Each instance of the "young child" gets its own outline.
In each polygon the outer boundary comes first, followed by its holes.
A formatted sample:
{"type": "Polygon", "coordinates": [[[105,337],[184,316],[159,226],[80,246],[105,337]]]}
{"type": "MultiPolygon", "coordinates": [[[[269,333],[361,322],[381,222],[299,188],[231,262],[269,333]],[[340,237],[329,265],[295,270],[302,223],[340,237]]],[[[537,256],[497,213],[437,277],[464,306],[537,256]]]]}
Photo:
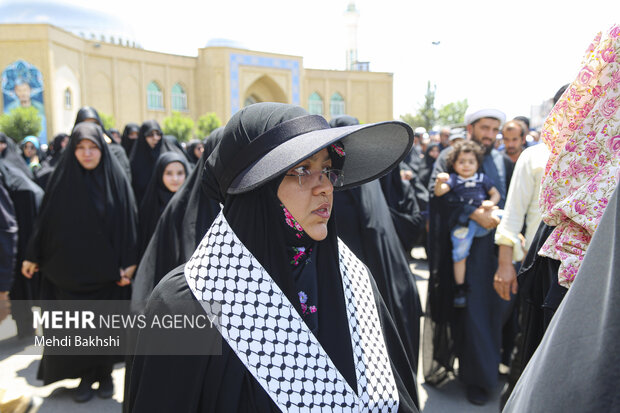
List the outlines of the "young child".
{"type": "MultiPolygon", "coordinates": [[[[449,192],[459,197],[460,202],[489,210],[493,209],[500,199],[500,194],[489,177],[477,171],[482,162],[483,156],[482,150],[474,141],[463,141],[455,144],[454,149],[447,157],[448,169],[451,173],[438,173],[434,192],[436,196],[442,196],[449,192]]],[[[451,230],[452,254],[454,265],[455,293],[453,305],[457,308],[466,308],[466,297],[467,287],[465,283],[466,259],[469,254],[474,237],[480,237],[486,235],[489,231],[470,219],[467,226],[458,225],[451,230]]]]}

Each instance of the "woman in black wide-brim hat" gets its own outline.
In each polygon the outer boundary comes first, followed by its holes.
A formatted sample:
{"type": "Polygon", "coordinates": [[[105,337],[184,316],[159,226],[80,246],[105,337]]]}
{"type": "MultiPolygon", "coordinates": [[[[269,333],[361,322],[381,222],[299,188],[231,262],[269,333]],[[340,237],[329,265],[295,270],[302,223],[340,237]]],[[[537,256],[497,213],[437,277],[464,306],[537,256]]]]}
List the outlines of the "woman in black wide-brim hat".
{"type": "MultiPolygon", "coordinates": [[[[247,107],[233,116],[225,128],[222,140],[205,163],[212,194],[223,203],[223,209],[186,265],[170,272],[155,288],[146,309],[147,315],[164,310],[175,312],[176,303],[189,299],[202,303],[221,303],[219,330],[223,339],[221,355],[187,356],[135,356],[128,402],[130,411],[253,412],[331,410],[348,411],[417,411],[415,378],[391,318],[367,268],[337,238],[332,212],[334,189],[349,188],[380,177],[402,159],[412,146],[412,129],[399,121],[332,129],[322,117],[309,114],[298,106],[261,102],[247,107]]],[[[158,343],[139,336],[138,345],[143,354],[155,349],[158,343]]]]}
{"type": "MultiPolygon", "coordinates": [[[[92,122],[83,122],[76,125],[64,154],[50,178],[32,236],[29,242],[22,268],[23,275],[30,279],[39,268],[42,274],[41,295],[42,300],[117,300],[128,299],[130,294],[129,285],[137,264],[137,210],[130,185],[115,157],[111,154],[105,141],[101,127],[92,122]]],[[[85,402],[95,394],[90,385],[99,381],[98,396],[109,399],[113,394],[112,370],[115,358],[104,355],[81,356],[67,355],[48,355],[44,352],[37,376],[45,385],[68,378],[82,378],[81,382],[74,395],[76,401],[85,402]]]]}

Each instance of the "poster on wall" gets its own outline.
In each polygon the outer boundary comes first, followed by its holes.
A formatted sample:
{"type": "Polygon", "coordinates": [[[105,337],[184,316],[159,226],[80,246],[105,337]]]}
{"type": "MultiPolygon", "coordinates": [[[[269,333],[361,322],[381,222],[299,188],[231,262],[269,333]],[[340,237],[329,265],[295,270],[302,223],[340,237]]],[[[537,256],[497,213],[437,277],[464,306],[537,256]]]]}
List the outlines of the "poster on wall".
{"type": "Polygon", "coordinates": [[[41,144],[47,143],[46,134],[46,119],[43,101],[43,78],[41,72],[33,65],[23,60],[19,60],[6,67],[2,74],[2,88],[4,107],[4,113],[8,113],[15,108],[32,106],[36,108],[41,118],[42,126],[39,138],[41,144]]]}

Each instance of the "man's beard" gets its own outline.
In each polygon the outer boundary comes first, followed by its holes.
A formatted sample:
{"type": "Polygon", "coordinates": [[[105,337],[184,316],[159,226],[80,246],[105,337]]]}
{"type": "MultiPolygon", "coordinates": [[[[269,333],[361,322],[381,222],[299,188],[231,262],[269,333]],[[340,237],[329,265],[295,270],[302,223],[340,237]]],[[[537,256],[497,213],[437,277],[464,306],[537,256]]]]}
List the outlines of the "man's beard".
{"type": "Polygon", "coordinates": [[[485,145],[481,140],[475,139],[472,135],[472,138],[471,139],[483,148],[485,156],[491,153],[495,146],[495,142],[491,143],[490,146],[485,145]]]}

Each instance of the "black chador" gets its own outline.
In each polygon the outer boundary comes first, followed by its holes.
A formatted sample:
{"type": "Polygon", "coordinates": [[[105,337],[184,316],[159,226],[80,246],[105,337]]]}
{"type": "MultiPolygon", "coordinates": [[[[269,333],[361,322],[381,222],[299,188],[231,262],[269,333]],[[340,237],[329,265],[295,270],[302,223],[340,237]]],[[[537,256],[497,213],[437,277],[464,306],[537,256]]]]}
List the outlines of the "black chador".
{"type": "Polygon", "coordinates": [[[132,149],[130,160],[131,167],[132,185],[137,203],[140,204],[152,175],[156,161],[161,154],[172,151],[177,152],[186,158],[186,154],[169,139],[164,139],[160,125],[154,120],[144,121],[140,128],[138,137],[132,149]],[[158,132],[161,137],[153,149],[150,147],[146,140],[146,136],[153,132],[158,132]]]}
{"type": "Polygon", "coordinates": [[[33,336],[32,322],[33,318],[31,308],[34,300],[39,299],[39,289],[40,281],[38,273],[31,280],[21,276],[21,268],[28,242],[33,232],[35,221],[45,192],[34,182],[32,173],[23,160],[14,141],[0,132],[0,142],[4,141],[8,145],[0,155],[0,172],[3,176],[5,185],[15,209],[15,213],[18,226],[17,253],[15,260],[13,283],[10,292],[11,299],[14,300],[12,306],[12,316],[16,323],[19,337],[33,336]]]}
{"type": "MultiPolygon", "coordinates": [[[[38,264],[42,277],[41,298],[48,300],[115,300],[129,298],[129,287],[121,287],[116,283],[121,279],[120,270],[136,264],[137,220],[137,210],[130,186],[116,159],[110,153],[103,137],[103,130],[94,123],[82,122],[75,127],[66,151],[49,181],[33,236],[30,240],[26,254],[26,260],[38,264]],[[94,142],[101,152],[100,161],[94,169],[88,170],[81,166],[75,155],[77,144],[84,139],[94,142]]],[[[67,378],[90,377],[95,381],[111,374],[113,360],[105,356],[74,357],[66,356],[48,356],[44,354],[37,377],[46,384],[67,378]]]]}
{"type": "Polygon", "coordinates": [[[187,179],[185,184],[172,198],[162,214],[152,236],[140,261],[133,286],[132,299],[135,303],[144,302],[148,297],[157,283],[170,271],[187,261],[195,250],[220,210],[219,202],[210,197],[207,192],[206,181],[205,162],[222,137],[223,128],[217,128],[207,139],[204,152],[198,163],[187,179]]]}
{"type": "Polygon", "coordinates": [[[138,236],[139,254],[139,258],[143,254],[154,231],[162,213],[174,194],[167,188],[163,182],[163,177],[166,167],[173,162],[177,162],[184,166],[186,178],[189,172],[189,167],[186,158],[175,152],[168,152],[161,155],[157,160],[151,181],[147,187],[144,197],[139,207],[139,232],[138,236]]]}
{"type": "MultiPolygon", "coordinates": [[[[286,392],[317,403],[303,406],[336,410],[341,406],[361,405],[358,400],[384,387],[386,380],[391,383],[376,401],[382,406],[398,404],[400,411],[417,412],[412,396],[416,393],[415,380],[393,323],[377,289],[366,269],[337,238],[335,220],[328,220],[328,237],[317,242],[293,224],[277,195],[286,170],[241,193],[230,194],[224,175],[231,159],[260,135],[288,121],[292,129],[305,126],[309,116],[305,110],[291,105],[260,103],[245,108],[234,116],[225,128],[224,137],[207,161],[210,194],[225,206],[186,265],[173,270],[154,289],[147,311],[158,311],[158,304],[169,306],[180,300],[207,300],[218,288],[204,288],[202,281],[230,278],[238,276],[240,281],[257,284],[255,288],[234,292],[246,296],[247,300],[226,300],[226,305],[245,306],[244,325],[254,319],[257,311],[278,326],[279,337],[266,338],[264,331],[255,327],[245,340],[236,341],[230,337],[234,322],[224,322],[222,326],[222,356],[135,356],[131,378],[128,409],[133,412],[168,411],[199,412],[273,412],[286,410],[286,403],[302,404],[302,400],[286,396],[286,392]],[[356,308],[376,315],[382,346],[375,354],[382,365],[381,374],[372,366],[357,370],[354,349],[358,350],[358,330],[352,335],[347,311],[351,309],[351,301],[345,300],[345,292],[356,294],[364,290],[373,296],[356,308]],[[230,249],[230,253],[222,254],[220,263],[228,259],[243,260],[243,264],[215,273],[200,264],[209,260],[204,252],[214,248],[230,249]],[[255,349],[264,345],[265,357],[264,370],[256,365],[261,354],[241,350],[242,341],[255,349]],[[353,290],[344,282],[363,272],[365,285],[353,290]],[[295,341],[285,339],[290,335],[301,334],[306,338],[297,351],[295,341]],[[358,379],[364,373],[375,386],[360,385],[358,379]],[[275,363],[278,355],[294,362],[290,364],[275,363]],[[328,364],[316,369],[307,367],[315,362],[328,364]],[[298,380],[285,379],[282,373],[291,375],[298,380]],[[257,301],[254,297],[262,296],[263,289],[266,299],[257,301]],[[276,314],[279,308],[286,312],[287,316],[276,314]],[[274,341],[278,349],[267,350],[274,341]],[[321,394],[317,389],[322,386],[327,390],[321,394]]],[[[371,330],[360,327],[361,342],[371,330]]],[[[242,313],[233,308],[226,310],[226,316],[242,313]]]]}
{"type": "Polygon", "coordinates": [[[137,139],[130,138],[130,134],[134,132],[139,133],[140,125],[133,123],[128,123],[125,127],[122,134],[121,139],[121,145],[126,153],[127,157],[130,157],[132,149],[137,139]]]}
{"type": "Polygon", "coordinates": [[[336,192],[334,198],[338,235],[358,258],[368,266],[397,328],[404,345],[413,371],[417,372],[420,320],[422,313],[414,276],[411,272],[406,258],[402,250],[386,203],[378,181],[374,181],[353,189],[336,192]]]}
{"type": "MultiPolygon", "coordinates": [[[[106,135],[104,130],[104,140],[108,145],[108,148],[110,152],[116,159],[129,180],[131,181],[131,170],[128,157],[125,152],[115,141],[106,135]]],[[[98,113],[94,108],[87,106],[80,108],[77,114],[74,126],[81,122],[90,121],[96,123],[103,129],[105,128],[98,113]]]]}

